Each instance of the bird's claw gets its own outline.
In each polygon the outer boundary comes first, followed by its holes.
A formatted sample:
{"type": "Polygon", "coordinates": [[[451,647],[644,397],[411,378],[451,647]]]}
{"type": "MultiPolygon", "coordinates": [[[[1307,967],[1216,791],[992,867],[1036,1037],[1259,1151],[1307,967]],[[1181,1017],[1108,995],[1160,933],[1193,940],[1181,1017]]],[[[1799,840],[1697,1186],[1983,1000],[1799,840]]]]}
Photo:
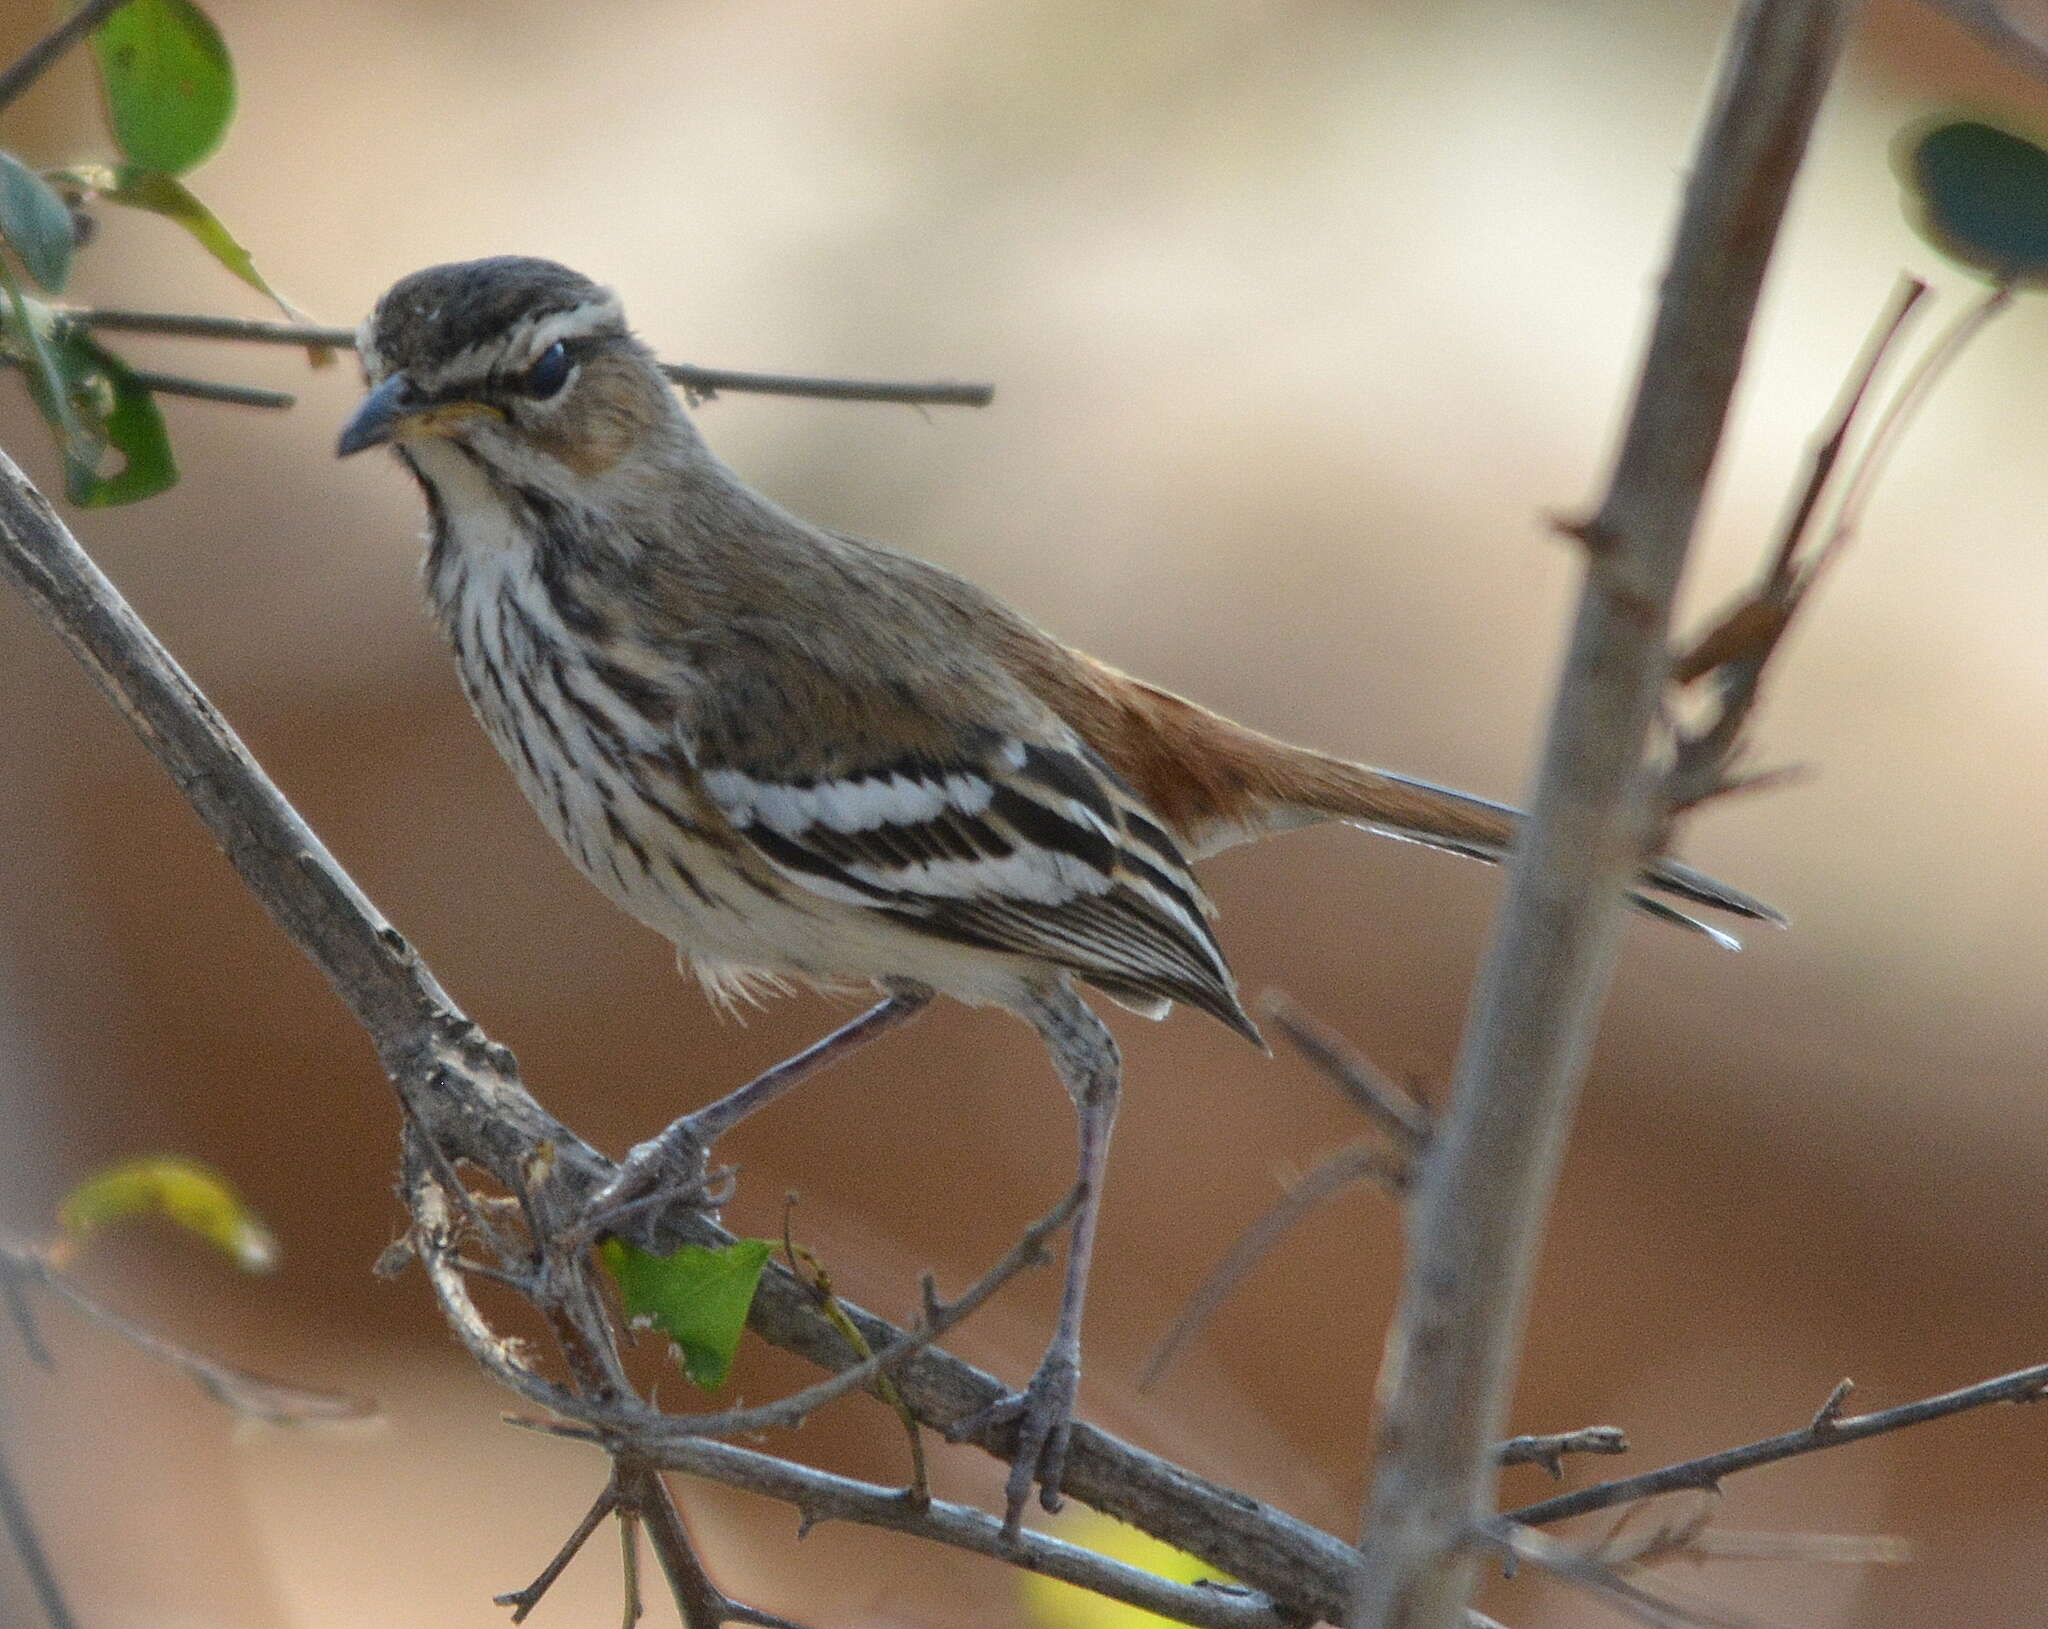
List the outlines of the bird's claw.
{"type": "Polygon", "coordinates": [[[1063,1508],[1060,1490],[1070,1439],[1079,1378],[1079,1364],[1071,1355],[1049,1353],[1024,1391],[1000,1399],[949,1426],[944,1433],[950,1442],[984,1437],[1015,1427],[1015,1447],[1005,1488],[1004,1542],[1014,1543],[1021,1532],[1022,1520],[1034,1483],[1038,1485],[1040,1507],[1051,1514],[1063,1508]]]}
{"type": "Polygon", "coordinates": [[[635,1146],[616,1169],[613,1177],[586,1202],[578,1221],[578,1232],[589,1237],[628,1232],[620,1225],[633,1216],[649,1218],[667,1210],[672,1203],[699,1206],[718,1202],[714,1181],[706,1169],[705,1154],[701,1147],[677,1148],[666,1135],[635,1146]]]}

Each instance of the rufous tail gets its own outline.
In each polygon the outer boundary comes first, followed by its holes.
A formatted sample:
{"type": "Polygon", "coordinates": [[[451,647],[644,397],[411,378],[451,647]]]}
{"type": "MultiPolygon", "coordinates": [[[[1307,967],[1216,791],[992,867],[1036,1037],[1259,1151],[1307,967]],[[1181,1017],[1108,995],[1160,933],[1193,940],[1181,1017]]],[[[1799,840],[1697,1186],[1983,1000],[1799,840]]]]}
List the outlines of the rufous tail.
{"type": "MultiPolygon", "coordinates": [[[[1265,736],[1157,688],[1118,674],[1099,691],[1089,734],[1169,825],[1193,859],[1272,833],[1332,820],[1492,864],[1507,859],[1522,817],[1513,807],[1434,784],[1347,762],[1265,736]]],[[[1734,938],[1667,903],[1665,896],[1748,919],[1783,925],[1784,917],[1775,908],[1672,859],[1660,857],[1646,864],[1631,902],[1640,910],[1734,947],[1734,938]]]]}

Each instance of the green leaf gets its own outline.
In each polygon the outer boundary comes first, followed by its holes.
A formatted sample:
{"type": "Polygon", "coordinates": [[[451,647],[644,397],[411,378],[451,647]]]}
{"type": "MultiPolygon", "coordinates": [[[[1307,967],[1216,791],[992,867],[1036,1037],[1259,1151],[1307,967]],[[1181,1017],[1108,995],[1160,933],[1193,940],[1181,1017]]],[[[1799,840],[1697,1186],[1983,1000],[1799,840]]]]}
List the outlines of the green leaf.
{"type": "Polygon", "coordinates": [[[60,355],[89,391],[110,393],[111,403],[100,422],[105,448],[121,456],[121,467],[110,474],[102,473],[104,450],[90,474],[82,472],[67,485],[71,501],[85,507],[110,507],[140,501],[163,492],[177,483],[178,473],[167,430],[154,395],[119,358],[106,351],[79,328],[67,333],[60,355]]]}
{"type": "Polygon", "coordinates": [[[219,30],[191,0],[128,0],[92,36],[110,124],[123,153],[145,169],[177,175],[198,165],[219,146],[233,117],[236,97],[232,66],[219,30]]]}
{"type": "Polygon", "coordinates": [[[0,260],[0,282],[9,300],[0,318],[0,357],[24,367],[32,399],[58,439],[64,455],[68,496],[74,503],[91,508],[136,502],[174,486],[178,476],[164,423],[153,396],[120,359],[103,349],[84,329],[60,322],[49,307],[26,297],[4,262],[0,260]],[[110,454],[119,454],[121,465],[109,474],[104,470],[110,454]]]}
{"type": "Polygon", "coordinates": [[[277,1249],[273,1236],[222,1175],[198,1163],[173,1155],[152,1155],[117,1164],[85,1180],[71,1191],[60,1206],[59,1221],[67,1246],[73,1249],[111,1224],[148,1216],[166,1219],[218,1247],[246,1271],[265,1271],[276,1265],[277,1249]]]}
{"type": "Polygon", "coordinates": [[[0,355],[26,369],[31,397],[58,438],[65,455],[68,471],[76,448],[84,457],[85,433],[73,406],[54,347],[54,318],[48,307],[27,297],[4,257],[0,257],[0,285],[9,300],[4,318],[0,318],[0,355]]]}
{"type": "Polygon", "coordinates": [[[2023,138],[1982,122],[1957,121],[1908,128],[1899,145],[1899,168],[1909,192],[1909,211],[1922,234],[1951,258],[2002,280],[2028,281],[2048,277],[2048,151],[2023,138]]]}
{"type": "Polygon", "coordinates": [[[12,247],[35,282],[50,292],[60,292],[68,277],[74,244],[71,214],[62,197],[41,177],[8,152],[0,151],[0,236],[12,247]]]}
{"type": "Polygon", "coordinates": [[[742,1239],[718,1249],[686,1245],[666,1258],[613,1239],[601,1246],[601,1257],[618,1283],[629,1318],[651,1322],[677,1344],[685,1372],[701,1389],[713,1390],[725,1383],[763,1269],[774,1247],[770,1240],[742,1239]]]}

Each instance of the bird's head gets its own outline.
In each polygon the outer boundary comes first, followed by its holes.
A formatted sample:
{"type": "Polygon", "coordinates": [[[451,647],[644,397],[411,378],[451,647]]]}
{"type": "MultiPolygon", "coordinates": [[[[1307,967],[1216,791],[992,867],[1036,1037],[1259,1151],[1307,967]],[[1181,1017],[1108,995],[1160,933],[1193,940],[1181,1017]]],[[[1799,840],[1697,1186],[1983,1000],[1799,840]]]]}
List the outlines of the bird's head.
{"type": "Polygon", "coordinates": [[[369,393],[342,431],[337,450],[342,457],[379,445],[395,445],[418,468],[456,449],[509,480],[558,488],[595,480],[636,454],[650,456],[675,433],[682,416],[653,360],[629,330],[616,295],[580,274],[544,259],[506,256],[432,267],[403,278],[380,299],[358,336],[369,393]]]}

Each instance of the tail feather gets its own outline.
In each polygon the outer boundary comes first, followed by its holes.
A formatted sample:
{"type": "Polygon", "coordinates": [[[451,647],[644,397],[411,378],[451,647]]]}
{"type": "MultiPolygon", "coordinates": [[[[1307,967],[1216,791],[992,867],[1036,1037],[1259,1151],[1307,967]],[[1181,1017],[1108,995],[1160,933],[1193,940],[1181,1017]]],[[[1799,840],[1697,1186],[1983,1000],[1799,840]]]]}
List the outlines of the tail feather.
{"type": "MultiPolygon", "coordinates": [[[[1501,863],[1509,856],[1522,816],[1514,807],[1419,780],[1325,759],[1322,780],[1331,794],[1304,805],[1312,819],[1336,819],[1365,830],[1489,863],[1501,863]]],[[[1674,859],[1660,856],[1645,863],[1639,887],[1630,893],[1632,905],[1645,914],[1698,933],[1729,949],[1741,948],[1736,938],[1657,897],[1663,895],[1747,919],[1784,927],[1787,918],[1774,907],[1674,859]]]]}
{"type": "MultiPolygon", "coordinates": [[[[1508,805],[1423,781],[1350,763],[1260,734],[1173,694],[1092,662],[1062,676],[1064,684],[1049,696],[1171,829],[1190,860],[1273,833],[1332,820],[1491,864],[1507,859],[1523,816],[1508,805]]],[[[1646,914],[1690,929],[1732,948],[1733,937],[1667,902],[1660,895],[1730,915],[1783,926],[1786,919],[1775,908],[1673,859],[1658,857],[1646,863],[1631,902],[1646,914]]]]}

